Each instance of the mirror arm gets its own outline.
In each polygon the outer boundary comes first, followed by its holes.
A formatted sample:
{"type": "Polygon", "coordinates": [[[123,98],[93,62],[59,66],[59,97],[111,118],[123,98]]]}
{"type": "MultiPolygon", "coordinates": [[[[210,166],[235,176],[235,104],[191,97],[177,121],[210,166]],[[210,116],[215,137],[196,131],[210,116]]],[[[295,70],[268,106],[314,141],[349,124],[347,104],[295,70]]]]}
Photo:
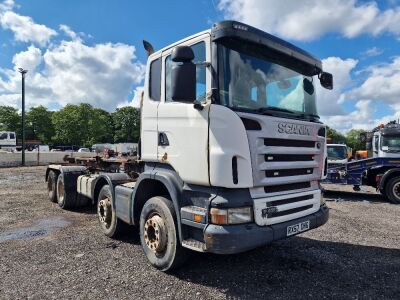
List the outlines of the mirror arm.
{"type": "Polygon", "coordinates": [[[196,99],[193,103],[193,107],[198,110],[200,111],[203,110],[204,107],[203,106],[201,102],[197,100],[196,99]]]}
{"type": "Polygon", "coordinates": [[[211,63],[206,61],[197,61],[199,62],[195,62],[193,63],[197,66],[203,66],[207,68],[211,66],[211,63]]]}

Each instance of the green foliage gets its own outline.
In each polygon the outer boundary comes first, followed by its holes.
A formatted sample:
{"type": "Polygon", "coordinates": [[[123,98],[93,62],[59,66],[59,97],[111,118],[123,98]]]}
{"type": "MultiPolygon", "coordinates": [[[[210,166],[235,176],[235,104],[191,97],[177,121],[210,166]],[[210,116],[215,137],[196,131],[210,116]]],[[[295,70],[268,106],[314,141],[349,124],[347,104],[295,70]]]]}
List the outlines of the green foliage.
{"type": "Polygon", "coordinates": [[[54,127],[52,123],[52,118],[53,112],[49,110],[43,106],[36,107],[32,107],[26,114],[26,118],[25,129],[26,139],[39,140],[44,144],[48,144],[52,142],[52,138],[55,134],[54,127]]]}
{"type": "Polygon", "coordinates": [[[55,131],[54,142],[62,144],[80,145],[89,147],[96,143],[110,142],[113,138],[113,128],[110,114],[104,110],[92,107],[90,104],[85,104],[73,105],[69,104],[53,114],[52,120],[55,131]]]}
{"type": "Polygon", "coordinates": [[[0,130],[5,131],[13,131],[17,132],[17,136],[21,131],[20,130],[21,125],[20,117],[18,113],[18,110],[10,106],[0,106],[0,130]]]}
{"type": "Polygon", "coordinates": [[[346,143],[346,137],[342,134],[334,129],[329,127],[327,127],[327,135],[328,143],[346,143]]]}
{"type": "Polygon", "coordinates": [[[353,148],[353,151],[362,150],[366,149],[365,148],[365,144],[361,142],[360,137],[359,139],[360,134],[365,132],[365,130],[359,129],[351,129],[346,135],[346,143],[349,147],[353,148]]]}
{"type": "Polygon", "coordinates": [[[118,108],[112,115],[112,117],[114,124],[115,131],[114,134],[114,142],[137,142],[139,138],[140,132],[140,113],[138,109],[129,106],[127,107],[118,108]]]}

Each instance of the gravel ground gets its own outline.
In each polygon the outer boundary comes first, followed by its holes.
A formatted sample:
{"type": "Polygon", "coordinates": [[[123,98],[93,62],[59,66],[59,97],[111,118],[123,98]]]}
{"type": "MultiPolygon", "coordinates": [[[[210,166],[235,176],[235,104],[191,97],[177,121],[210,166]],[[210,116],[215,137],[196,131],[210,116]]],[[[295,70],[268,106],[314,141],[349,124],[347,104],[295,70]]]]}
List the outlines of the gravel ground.
{"type": "Polygon", "coordinates": [[[98,228],[95,212],[90,209],[72,212],[59,209],[57,205],[48,201],[43,176],[45,171],[44,167],[0,169],[0,299],[133,299],[144,298],[161,299],[165,298],[218,299],[270,299],[335,298],[400,299],[400,206],[384,202],[382,198],[369,188],[354,194],[349,187],[326,186],[327,191],[325,195],[331,214],[330,220],[325,226],[247,253],[225,256],[195,253],[185,266],[170,275],[157,271],[148,264],[142,252],[138,237],[134,230],[122,240],[112,240],[104,236],[98,228]]]}

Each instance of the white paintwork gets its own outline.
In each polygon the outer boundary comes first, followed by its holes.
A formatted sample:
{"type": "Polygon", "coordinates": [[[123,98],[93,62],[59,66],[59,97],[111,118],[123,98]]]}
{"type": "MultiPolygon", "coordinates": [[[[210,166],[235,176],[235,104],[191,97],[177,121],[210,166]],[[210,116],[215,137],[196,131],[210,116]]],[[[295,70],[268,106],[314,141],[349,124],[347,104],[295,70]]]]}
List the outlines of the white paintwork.
{"type": "Polygon", "coordinates": [[[78,177],[77,182],[77,193],[85,196],[91,199],[93,198],[92,191],[94,190],[94,186],[95,180],[98,176],[99,175],[82,175],[78,177]]]}
{"type": "Polygon", "coordinates": [[[149,85],[149,77],[150,63],[157,57],[153,55],[152,57],[153,59],[149,58],[146,68],[145,84],[144,88],[143,103],[141,110],[141,156],[142,160],[147,161],[157,161],[157,147],[158,143],[157,122],[157,114],[158,106],[160,102],[151,100],[148,93],[149,85]]]}
{"type": "Polygon", "coordinates": [[[253,186],[252,170],[249,146],[246,132],[243,123],[238,115],[230,109],[220,105],[211,105],[210,112],[210,139],[209,143],[210,159],[210,185],[231,188],[248,188],[253,186]],[[233,184],[232,173],[232,157],[237,156],[238,176],[238,184],[233,184]]]}
{"type": "MultiPolygon", "coordinates": [[[[208,166],[208,122],[209,104],[204,105],[203,110],[198,110],[194,108],[192,102],[165,101],[165,58],[171,53],[172,47],[170,49],[162,53],[162,70],[161,101],[158,107],[158,133],[162,132],[166,134],[169,141],[169,146],[158,146],[158,161],[170,164],[177,172],[180,176],[182,180],[188,183],[203,185],[209,185],[208,166]]],[[[205,42],[206,54],[206,60],[210,61],[210,34],[205,34],[196,37],[181,44],[189,46],[201,42],[205,42]]],[[[210,92],[211,80],[211,75],[209,69],[206,69],[206,93],[210,92]]]]}
{"type": "Polygon", "coordinates": [[[16,136],[15,132],[10,132],[0,131],[0,149],[2,149],[8,151],[15,151],[16,149],[16,136]],[[14,136],[14,138],[11,138],[12,133],[14,136]]]}
{"type": "Polygon", "coordinates": [[[312,214],[319,210],[320,206],[321,192],[320,190],[312,190],[314,191],[301,192],[303,193],[288,194],[266,198],[254,199],[254,217],[257,225],[262,226],[270,225],[284,222],[288,221],[312,214]],[[268,202],[292,198],[297,197],[305,196],[307,195],[313,195],[312,199],[302,201],[288,204],[280,205],[276,206],[279,211],[283,211],[312,204],[313,206],[309,209],[299,212],[278,217],[268,218],[262,218],[262,210],[266,208],[268,202]]]}

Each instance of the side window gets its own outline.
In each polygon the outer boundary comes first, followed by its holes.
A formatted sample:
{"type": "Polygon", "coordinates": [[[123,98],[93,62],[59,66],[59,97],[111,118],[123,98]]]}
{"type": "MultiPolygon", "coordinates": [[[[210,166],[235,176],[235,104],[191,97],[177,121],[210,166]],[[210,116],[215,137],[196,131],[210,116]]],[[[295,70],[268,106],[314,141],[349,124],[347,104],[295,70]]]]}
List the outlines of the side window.
{"type": "Polygon", "coordinates": [[[161,89],[161,58],[159,58],[151,62],[150,68],[149,81],[149,95],[151,99],[156,101],[160,101],[161,89]]]}
{"type": "Polygon", "coordinates": [[[10,133],[10,139],[15,139],[15,134],[14,133],[10,133]]]}
{"type": "Polygon", "coordinates": [[[1,133],[0,131],[0,140],[8,139],[7,138],[7,133],[3,133],[5,132],[1,133]]]}
{"type": "MultiPolygon", "coordinates": [[[[203,101],[206,97],[206,68],[203,66],[198,66],[196,69],[196,100],[203,101]]],[[[165,98],[166,101],[172,101],[171,92],[171,73],[172,67],[174,63],[171,59],[170,55],[165,58],[165,98]]],[[[194,53],[194,62],[206,61],[206,51],[204,42],[199,42],[191,47],[194,53]]]]}

